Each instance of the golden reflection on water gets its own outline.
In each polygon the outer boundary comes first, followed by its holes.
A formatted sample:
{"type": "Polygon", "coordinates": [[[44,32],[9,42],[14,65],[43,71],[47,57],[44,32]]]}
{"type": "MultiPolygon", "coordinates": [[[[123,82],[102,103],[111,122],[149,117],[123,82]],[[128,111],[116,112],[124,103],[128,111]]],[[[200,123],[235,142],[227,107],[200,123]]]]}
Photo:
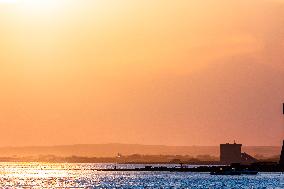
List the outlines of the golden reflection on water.
{"type": "Polygon", "coordinates": [[[0,164],[1,175],[3,175],[13,177],[34,177],[38,178],[57,177],[64,177],[68,176],[68,166],[59,164],[43,163],[6,163],[4,164],[0,164]]]}
{"type": "MultiPolygon", "coordinates": [[[[116,171],[106,172],[93,170],[99,168],[109,168],[115,166],[112,164],[74,164],[62,163],[58,164],[52,163],[0,163],[0,188],[11,189],[30,188],[34,189],[51,188],[85,188],[89,189],[94,188],[195,188],[199,189],[210,188],[279,188],[281,179],[283,179],[282,174],[274,173],[260,174],[256,176],[241,176],[237,177],[219,176],[212,176],[208,173],[185,173],[163,172],[126,172],[116,171]]],[[[119,165],[122,166],[129,166],[127,165],[119,165]]],[[[128,165],[131,166],[138,166],[136,165],[128,165]]]]}
{"type": "Polygon", "coordinates": [[[0,187],[3,188],[7,187],[20,188],[51,188],[55,187],[59,188],[80,187],[78,182],[77,187],[75,181],[76,177],[75,171],[73,171],[70,164],[65,164],[43,163],[0,163],[0,187]]]}

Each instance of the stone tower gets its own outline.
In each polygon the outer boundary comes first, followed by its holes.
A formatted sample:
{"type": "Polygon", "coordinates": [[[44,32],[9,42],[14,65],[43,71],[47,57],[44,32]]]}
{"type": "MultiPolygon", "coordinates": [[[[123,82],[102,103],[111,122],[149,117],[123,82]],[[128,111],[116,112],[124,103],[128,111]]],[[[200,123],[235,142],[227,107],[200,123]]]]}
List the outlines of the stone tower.
{"type": "Polygon", "coordinates": [[[235,144],[237,143],[231,144],[228,143],[224,144],[220,144],[220,162],[224,164],[241,163],[241,150],[242,144],[235,144]]]}

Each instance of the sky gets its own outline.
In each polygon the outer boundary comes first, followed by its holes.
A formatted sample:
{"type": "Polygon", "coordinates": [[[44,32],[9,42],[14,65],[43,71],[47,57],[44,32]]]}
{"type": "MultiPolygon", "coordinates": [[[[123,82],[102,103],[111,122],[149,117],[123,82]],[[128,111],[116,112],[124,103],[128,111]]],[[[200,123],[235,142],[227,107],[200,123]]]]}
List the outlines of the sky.
{"type": "Polygon", "coordinates": [[[235,140],[246,145],[256,145],[260,146],[281,145],[284,138],[284,117],[281,112],[284,95],[284,0],[175,0],[44,0],[0,0],[0,125],[1,131],[0,146],[26,146],[76,144],[122,143],[175,145],[203,145],[210,146],[235,140]]]}

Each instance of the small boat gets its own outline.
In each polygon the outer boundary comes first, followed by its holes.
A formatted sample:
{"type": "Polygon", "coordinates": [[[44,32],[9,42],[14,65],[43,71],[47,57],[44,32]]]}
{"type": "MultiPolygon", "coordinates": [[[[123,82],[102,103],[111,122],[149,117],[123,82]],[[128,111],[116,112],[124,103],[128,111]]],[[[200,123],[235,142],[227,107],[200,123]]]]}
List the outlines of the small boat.
{"type": "Polygon", "coordinates": [[[232,169],[227,169],[223,170],[222,168],[219,170],[210,172],[211,175],[257,175],[258,173],[258,171],[248,170],[235,170],[234,168],[232,169]]]}
{"type": "Polygon", "coordinates": [[[210,175],[241,175],[241,172],[240,171],[232,170],[234,169],[230,170],[224,170],[214,171],[210,172],[210,175]]]}
{"type": "Polygon", "coordinates": [[[258,171],[250,170],[245,170],[241,171],[241,174],[248,175],[257,175],[258,173],[258,171]]]}

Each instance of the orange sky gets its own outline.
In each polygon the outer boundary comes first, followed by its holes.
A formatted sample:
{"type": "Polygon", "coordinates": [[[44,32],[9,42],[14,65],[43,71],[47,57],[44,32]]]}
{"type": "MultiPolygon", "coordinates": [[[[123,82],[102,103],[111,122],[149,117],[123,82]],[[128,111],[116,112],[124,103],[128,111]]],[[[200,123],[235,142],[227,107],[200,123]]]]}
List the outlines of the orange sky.
{"type": "Polygon", "coordinates": [[[220,143],[236,140],[247,145],[280,145],[284,135],[284,121],[281,104],[284,100],[284,0],[206,0],[202,1],[174,0],[41,0],[0,0],[0,125],[1,129],[0,146],[77,144],[118,142],[125,143],[180,145],[216,145],[220,143]]]}

